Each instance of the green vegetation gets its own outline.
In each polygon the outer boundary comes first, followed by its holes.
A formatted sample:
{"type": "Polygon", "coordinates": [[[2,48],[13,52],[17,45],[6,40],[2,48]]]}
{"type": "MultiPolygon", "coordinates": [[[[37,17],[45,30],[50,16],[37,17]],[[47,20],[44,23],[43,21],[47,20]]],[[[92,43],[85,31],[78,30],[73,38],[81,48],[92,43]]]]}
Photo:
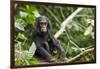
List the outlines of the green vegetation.
{"type": "MultiPolygon", "coordinates": [[[[50,20],[52,24],[52,31],[54,35],[57,31],[59,31],[61,23],[77,9],[79,7],[72,7],[64,6],[66,7],[58,6],[53,6],[37,5],[18,5],[16,8],[16,13],[14,17],[15,25],[15,31],[14,35],[15,49],[15,64],[18,65],[27,65],[38,64],[39,62],[40,61],[36,58],[28,55],[27,52],[31,46],[31,42],[32,30],[33,30],[35,25],[35,21],[36,17],[40,15],[44,15],[47,16],[50,20]],[[17,55],[20,54],[22,55],[17,55]]],[[[73,20],[67,25],[65,30],[58,38],[61,42],[61,43],[64,48],[66,52],[66,55],[69,59],[72,58],[77,55],[82,51],[87,49],[94,48],[94,8],[84,8],[81,12],[77,14],[73,20]]],[[[90,61],[88,62],[94,61],[95,58],[93,52],[89,52],[89,53],[83,55],[75,61],[78,62],[79,62],[90,61]]],[[[35,51],[34,49],[33,51],[35,51]]]]}

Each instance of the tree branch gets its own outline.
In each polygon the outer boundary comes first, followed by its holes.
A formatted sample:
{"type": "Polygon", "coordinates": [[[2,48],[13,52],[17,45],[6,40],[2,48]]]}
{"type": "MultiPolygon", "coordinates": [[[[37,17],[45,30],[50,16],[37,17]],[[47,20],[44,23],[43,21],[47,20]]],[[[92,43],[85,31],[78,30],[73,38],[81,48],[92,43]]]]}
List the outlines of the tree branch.
{"type": "Polygon", "coordinates": [[[53,36],[56,38],[58,38],[65,29],[65,28],[67,25],[68,24],[69,24],[74,17],[84,8],[79,8],[74,12],[66,19],[62,22],[60,30],[53,36]]]}
{"type": "Polygon", "coordinates": [[[94,18],[94,16],[88,15],[90,16],[86,15],[77,15],[74,17],[85,17],[90,18],[94,18]]]}
{"type": "Polygon", "coordinates": [[[69,63],[75,60],[84,54],[94,50],[94,48],[91,48],[83,51],[79,54],[74,57],[67,60],[67,63],[69,63]]]}

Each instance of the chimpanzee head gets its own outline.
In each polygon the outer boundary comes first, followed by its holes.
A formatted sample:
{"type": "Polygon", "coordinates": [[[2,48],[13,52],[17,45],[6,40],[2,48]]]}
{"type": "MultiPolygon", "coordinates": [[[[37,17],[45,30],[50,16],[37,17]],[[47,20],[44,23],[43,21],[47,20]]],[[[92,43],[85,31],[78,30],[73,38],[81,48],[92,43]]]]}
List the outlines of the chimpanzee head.
{"type": "Polygon", "coordinates": [[[36,28],[38,31],[39,32],[47,32],[51,30],[51,24],[49,20],[46,16],[41,16],[37,18],[36,21],[37,23],[36,28]]]}

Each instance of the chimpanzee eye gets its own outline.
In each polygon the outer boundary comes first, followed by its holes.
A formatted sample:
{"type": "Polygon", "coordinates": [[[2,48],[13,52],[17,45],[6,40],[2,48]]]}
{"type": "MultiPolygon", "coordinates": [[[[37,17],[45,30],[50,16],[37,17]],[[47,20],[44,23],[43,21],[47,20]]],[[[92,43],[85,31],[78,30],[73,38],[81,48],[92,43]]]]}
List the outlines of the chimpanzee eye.
{"type": "Polygon", "coordinates": [[[43,25],[47,25],[47,23],[46,22],[42,22],[39,24],[43,25]]]}
{"type": "Polygon", "coordinates": [[[41,22],[41,24],[48,24],[45,22],[41,22]]]}

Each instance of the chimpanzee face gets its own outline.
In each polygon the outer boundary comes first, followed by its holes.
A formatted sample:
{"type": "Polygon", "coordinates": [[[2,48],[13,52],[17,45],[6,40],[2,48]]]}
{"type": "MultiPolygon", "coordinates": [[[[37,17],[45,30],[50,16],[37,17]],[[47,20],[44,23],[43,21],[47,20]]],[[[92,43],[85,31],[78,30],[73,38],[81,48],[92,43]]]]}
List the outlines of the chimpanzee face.
{"type": "Polygon", "coordinates": [[[42,17],[39,24],[40,24],[40,28],[41,32],[47,32],[47,26],[48,24],[46,18],[42,17]]]}

